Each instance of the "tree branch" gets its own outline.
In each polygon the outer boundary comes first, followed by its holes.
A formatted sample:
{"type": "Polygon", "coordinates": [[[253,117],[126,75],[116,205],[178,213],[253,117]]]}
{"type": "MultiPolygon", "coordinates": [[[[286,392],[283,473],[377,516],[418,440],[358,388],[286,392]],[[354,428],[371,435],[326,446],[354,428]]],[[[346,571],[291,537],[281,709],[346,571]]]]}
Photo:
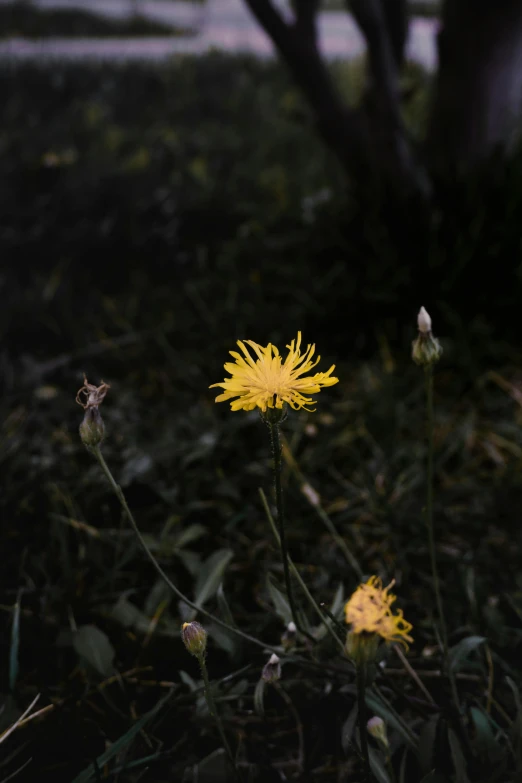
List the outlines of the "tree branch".
{"type": "Polygon", "coordinates": [[[316,17],[319,6],[319,0],[293,0],[293,5],[295,10],[296,20],[294,27],[298,33],[302,33],[304,36],[312,38],[316,43],[316,17]]]}
{"type": "MultiPolygon", "coordinates": [[[[377,135],[377,146],[388,147],[391,160],[395,160],[398,175],[426,198],[430,195],[431,188],[426,174],[415,162],[401,115],[399,80],[399,66],[405,39],[405,33],[401,44],[400,25],[396,20],[397,29],[392,31],[383,7],[387,3],[382,0],[347,0],[347,4],[366,40],[371,78],[371,89],[367,97],[367,109],[370,115],[374,115],[373,127],[377,135]],[[395,53],[391,37],[395,37],[395,53]]],[[[403,0],[392,0],[398,7],[403,0]]]]}
{"type": "Polygon", "coordinates": [[[318,4],[317,0],[295,0],[296,22],[291,25],[287,25],[270,0],[245,0],[246,4],[271,38],[314,112],[318,130],[323,139],[345,166],[348,171],[362,170],[367,154],[367,143],[368,133],[361,113],[350,109],[344,103],[318,50],[315,35],[315,18],[318,4]]]}

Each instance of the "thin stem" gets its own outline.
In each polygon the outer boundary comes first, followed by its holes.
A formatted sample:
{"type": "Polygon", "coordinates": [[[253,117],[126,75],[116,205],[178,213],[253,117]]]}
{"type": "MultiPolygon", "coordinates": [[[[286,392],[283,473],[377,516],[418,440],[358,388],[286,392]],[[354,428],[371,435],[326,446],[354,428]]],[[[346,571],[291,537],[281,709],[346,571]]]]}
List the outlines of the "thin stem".
{"type": "Polygon", "coordinates": [[[369,753],[367,733],[366,706],[365,701],[366,675],[365,664],[356,663],[356,680],[358,708],[358,716],[360,740],[364,766],[364,777],[365,783],[370,783],[370,768],[369,753]]]}
{"type": "Polygon", "coordinates": [[[437,565],[435,543],[433,516],[433,470],[434,448],[434,416],[433,393],[433,370],[431,365],[427,365],[425,369],[428,451],[427,476],[427,491],[426,518],[428,531],[429,547],[432,576],[440,625],[444,656],[446,664],[448,659],[448,640],[440,588],[440,582],[437,565]]]}
{"type": "MultiPolygon", "coordinates": [[[[288,557],[290,567],[293,573],[300,585],[305,595],[332,637],[338,644],[341,650],[344,651],[344,644],[332,627],[326,622],[325,613],[321,609],[311,594],[307,587],[298,570],[290,557],[288,557]]],[[[280,547],[280,539],[276,524],[270,511],[266,497],[262,488],[258,489],[264,508],[275,538],[280,547]]],[[[308,635],[314,642],[318,640],[308,635]]]]}
{"type": "MultiPolygon", "coordinates": [[[[351,552],[343,538],[338,532],[335,525],[326,512],[320,502],[317,503],[313,502],[306,496],[312,506],[339,548],[341,550],[350,566],[355,572],[361,581],[364,573],[355,557],[351,552]]],[[[309,483],[301,471],[297,462],[291,451],[290,446],[284,436],[281,436],[284,447],[283,456],[301,485],[301,489],[309,483]]]]}
{"type": "Polygon", "coordinates": [[[216,723],[221,740],[231,764],[234,770],[236,778],[240,779],[239,773],[237,769],[235,759],[233,755],[225,733],[221,718],[216,707],[214,699],[212,694],[210,682],[204,654],[197,657],[203,678],[204,684],[205,696],[210,715],[213,717],[216,723]]]}
{"type": "Polygon", "coordinates": [[[281,655],[281,650],[268,645],[233,626],[226,623],[208,611],[200,607],[185,596],[172,582],[156,560],[147,545],[128,506],[122,489],[116,482],[98,446],[94,446],[91,450],[98,461],[113,490],[129,520],[139,542],[146,555],[160,576],[177,597],[190,607],[218,625],[265,650],[281,655]]]}
{"type": "Polygon", "coordinates": [[[288,552],[286,539],[282,485],[281,482],[281,445],[279,424],[268,421],[268,425],[270,433],[273,457],[273,462],[277,517],[280,545],[284,571],[285,586],[288,599],[293,620],[298,630],[303,632],[299,619],[294,600],[291,583],[288,552]]]}
{"type": "Polygon", "coordinates": [[[454,702],[458,713],[460,714],[459,698],[455,678],[449,667],[449,648],[447,631],[442,601],[436,556],[433,513],[433,477],[434,447],[434,414],[433,391],[433,368],[430,364],[425,366],[426,396],[428,452],[427,473],[427,492],[426,515],[428,531],[429,548],[432,576],[440,625],[443,650],[443,667],[448,677],[454,702]]]}

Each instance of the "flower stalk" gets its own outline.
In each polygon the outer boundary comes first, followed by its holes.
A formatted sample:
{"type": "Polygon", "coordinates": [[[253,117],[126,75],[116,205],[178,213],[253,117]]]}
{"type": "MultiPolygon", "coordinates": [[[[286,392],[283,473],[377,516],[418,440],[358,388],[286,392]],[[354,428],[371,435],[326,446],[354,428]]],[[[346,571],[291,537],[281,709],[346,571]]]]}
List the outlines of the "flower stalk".
{"type": "Polygon", "coordinates": [[[210,714],[214,719],[216,723],[222,744],[234,771],[236,779],[240,779],[235,760],[226,736],[221,718],[216,706],[212,691],[205,658],[206,656],[206,650],[207,634],[204,628],[197,621],[183,624],[181,633],[182,639],[188,652],[196,657],[203,677],[205,698],[210,714]]]}
{"type": "Polygon", "coordinates": [[[365,702],[366,680],[366,662],[359,660],[356,664],[356,681],[357,693],[358,715],[360,742],[363,761],[364,777],[364,783],[370,783],[371,778],[368,741],[367,732],[366,704],[365,702]]]}
{"type": "Polygon", "coordinates": [[[282,462],[281,455],[281,450],[280,427],[279,422],[273,422],[267,415],[266,420],[270,435],[273,459],[273,467],[278,528],[285,583],[285,587],[293,620],[298,630],[302,631],[299,620],[293,593],[291,581],[285,526],[283,495],[281,479],[282,462]]]}

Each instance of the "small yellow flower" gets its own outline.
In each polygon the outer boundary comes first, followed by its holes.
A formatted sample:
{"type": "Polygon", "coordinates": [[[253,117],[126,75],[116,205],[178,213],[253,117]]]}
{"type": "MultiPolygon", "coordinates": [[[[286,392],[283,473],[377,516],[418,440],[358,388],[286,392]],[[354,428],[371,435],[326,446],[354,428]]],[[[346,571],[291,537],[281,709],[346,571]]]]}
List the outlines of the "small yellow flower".
{"type": "Polygon", "coordinates": [[[251,340],[237,341],[244,356],[234,350],[229,352],[236,362],[223,365],[231,377],[210,387],[222,387],[224,392],[216,397],[216,403],[237,397],[231,404],[232,411],[243,409],[249,411],[259,407],[263,413],[269,408],[282,409],[285,402],[295,410],[302,408],[311,410],[305,406],[316,403],[310,396],[320,391],[323,386],[331,386],[338,382],[338,378],[330,376],[336,366],[334,365],[326,372],[302,377],[320,362],[320,355],[312,362],[315,346],[309,344],[302,355],[300,349],[302,332],[298,332],[297,340],[286,346],[289,351],[284,363],[277,348],[271,344],[264,348],[251,340]],[[252,357],[245,343],[253,350],[258,360],[252,357]]]}
{"type": "Polygon", "coordinates": [[[414,641],[409,634],[413,626],[404,619],[402,610],[397,610],[397,614],[392,614],[391,605],[396,601],[396,596],[388,592],[394,583],[394,579],[386,588],[382,588],[382,582],[377,576],[371,576],[367,583],[359,585],[345,606],[345,615],[346,623],[351,625],[351,630],[353,634],[369,633],[378,635],[388,642],[399,642],[408,648],[407,642],[414,641]]]}

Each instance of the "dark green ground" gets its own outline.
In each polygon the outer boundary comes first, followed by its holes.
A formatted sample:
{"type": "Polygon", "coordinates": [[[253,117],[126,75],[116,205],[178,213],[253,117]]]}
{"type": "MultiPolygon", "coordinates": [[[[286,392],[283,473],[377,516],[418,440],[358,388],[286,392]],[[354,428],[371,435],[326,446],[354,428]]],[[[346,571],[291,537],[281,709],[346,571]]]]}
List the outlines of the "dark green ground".
{"type": "MultiPolygon", "coordinates": [[[[77,438],[82,411],[73,401],[83,375],[112,384],[103,412],[108,432],[104,451],[154,552],[173,581],[194,598],[224,549],[233,552],[221,582],[235,624],[268,644],[277,646],[284,628],[266,578],[282,581],[280,561],[256,490],[272,486],[267,433],[255,414],[231,413],[206,387],[224,377],[223,364],[238,337],[284,345],[302,328],[305,341],[316,341],[326,368],[335,361],[340,384],[321,393],[316,414],[291,414],[284,428],[301,472],[320,493],[323,507],[367,573],[396,579],[400,605],[415,628],[409,660],[435,698],[432,705],[391,653],[378,686],[421,742],[420,759],[404,745],[404,731],[389,726],[397,779],[415,782],[436,767],[432,781],[514,781],[520,770],[520,719],[514,695],[520,683],[521,598],[519,501],[522,496],[518,277],[520,161],[495,167],[495,177],[479,196],[478,183],[447,186],[444,215],[428,235],[413,223],[405,232],[388,208],[344,194],[335,162],[317,145],[295,90],[275,66],[216,57],[175,63],[167,69],[12,69],[0,75],[4,120],[0,136],[0,231],[3,303],[0,313],[2,381],[2,608],[3,729],[40,693],[39,707],[55,706],[4,742],[1,780],[28,762],[16,780],[48,778],[69,783],[84,769],[84,780],[157,781],[191,780],[186,768],[200,764],[200,780],[225,780],[212,756],[220,741],[202,701],[197,667],[178,640],[183,613],[145,561],[100,472],[77,438]],[[436,375],[436,526],[444,601],[452,646],[472,634],[488,637],[463,663],[458,684],[463,718],[456,719],[435,651],[434,608],[423,519],[424,465],[422,374],[409,360],[419,305],[429,309],[446,352],[436,375]],[[78,628],[95,625],[114,649],[114,668],[98,659],[97,669],[78,656],[78,628]],[[99,772],[93,762],[165,696],[173,682],[171,700],[99,772]],[[451,770],[466,758],[467,778],[451,770]],[[18,632],[12,609],[21,595],[18,632]],[[463,737],[448,742],[448,724],[463,737]]],[[[254,646],[234,642],[213,630],[207,662],[213,678],[231,677],[219,687],[219,704],[229,736],[252,780],[281,780],[280,773],[310,781],[362,780],[346,723],[354,706],[353,673],[325,640],[313,653],[302,647],[284,668],[282,683],[292,708],[272,689],[266,691],[264,717],[254,705],[254,690],[267,655],[254,646]]],[[[358,581],[292,471],[285,470],[290,549],[315,599],[331,604],[341,584],[347,597],[358,581]]],[[[217,578],[204,606],[225,617],[223,598],[216,597],[217,578]]]]}
{"type": "Polygon", "coordinates": [[[148,19],[138,14],[128,20],[115,20],[75,9],[66,9],[42,10],[19,2],[0,6],[0,37],[23,37],[28,38],[65,37],[158,36],[172,35],[180,32],[160,23],[148,19]]]}

